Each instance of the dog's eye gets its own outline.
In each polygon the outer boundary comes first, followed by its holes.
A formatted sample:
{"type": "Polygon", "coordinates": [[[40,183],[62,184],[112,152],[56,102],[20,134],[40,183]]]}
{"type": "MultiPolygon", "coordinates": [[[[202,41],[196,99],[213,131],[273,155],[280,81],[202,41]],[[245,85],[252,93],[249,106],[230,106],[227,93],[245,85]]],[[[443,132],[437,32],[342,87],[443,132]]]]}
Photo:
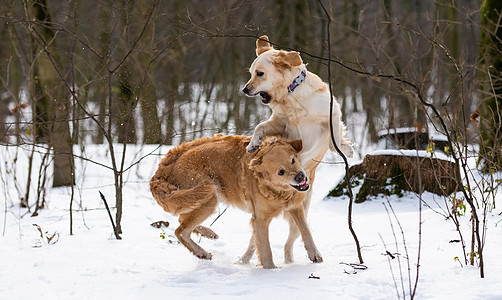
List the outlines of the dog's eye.
{"type": "Polygon", "coordinates": [[[264,72],[259,71],[255,74],[260,77],[264,75],[264,72]]]}
{"type": "Polygon", "coordinates": [[[292,162],[293,165],[295,163],[295,159],[293,157],[292,162]]]}
{"type": "Polygon", "coordinates": [[[281,176],[285,174],[285,170],[281,169],[280,171],[279,169],[278,175],[281,176]]]}

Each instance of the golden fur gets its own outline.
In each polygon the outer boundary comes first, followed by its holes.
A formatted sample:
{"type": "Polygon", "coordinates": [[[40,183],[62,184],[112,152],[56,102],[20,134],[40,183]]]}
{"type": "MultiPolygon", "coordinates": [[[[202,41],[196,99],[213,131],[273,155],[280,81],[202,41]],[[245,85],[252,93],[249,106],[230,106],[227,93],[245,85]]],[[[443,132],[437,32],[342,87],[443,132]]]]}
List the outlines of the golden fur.
{"type": "Polygon", "coordinates": [[[180,225],[175,231],[178,240],[196,256],[203,259],[211,259],[212,255],[203,249],[190,238],[192,231],[208,238],[219,238],[212,230],[199,225],[216,210],[218,200],[252,213],[251,224],[253,228],[253,243],[257,248],[260,261],[264,268],[275,268],[268,238],[268,228],[272,219],[284,211],[288,211],[298,226],[304,240],[310,259],[315,262],[321,262],[322,258],[317,250],[306,222],[303,205],[304,193],[308,188],[307,178],[299,160],[298,153],[302,148],[301,140],[288,141],[272,137],[265,139],[258,150],[251,155],[245,151],[251,137],[218,135],[211,138],[204,138],[183,144],[170,150],[160,163],[158,169],[150,182],[150,189],[157,203],[167,212],[179,216],[180,225]]]}
{"type": "MultiPolygon", "coordinates": [[[[300,160],[308,175],[310,182],[314,181],[316,168],[325,155],[328,149],[335,151],[330,135],[329,121],[330,103],[330,94],[327,85],[315,74],[308,71],[304,81],[298,85],[293,92],[288,92],[288,87],[306,67],[298,52],[277,50],[272,47],[267,36],[261,36],[256,43],[256,51],[257,57],[250,66],[251,79],[246,83],[243,92],[250,96],[261,95],[263,103],[269,105],[272,110],[272,115],[268,120],[260,124],[255,128],[252,139],[247,148],[248,152],[254,151],[260,144],[264,136],[271,135],[280,135],[288,139],[302,139],[303,149],[300,155],[300,160]]],[[[345,127],[341,119],[341,113],[338,102],[333,98],[333,132],[336,143],[345,156],[352,157],[353,151],[351,143],[345,136],[345,127]]],[[[290,233],[284,249],[286,262],[293,262],[292,250],[294,241],[298,238],[299,234],[292,218],[288,218],[290,225],[290,233]]],[[[243,257],[243,262],[249,261],[254,252],[253,240],[243,257]]],[[[311,196],[311,190],[305,196],[304,206],[307,213],[311,196]]]]}

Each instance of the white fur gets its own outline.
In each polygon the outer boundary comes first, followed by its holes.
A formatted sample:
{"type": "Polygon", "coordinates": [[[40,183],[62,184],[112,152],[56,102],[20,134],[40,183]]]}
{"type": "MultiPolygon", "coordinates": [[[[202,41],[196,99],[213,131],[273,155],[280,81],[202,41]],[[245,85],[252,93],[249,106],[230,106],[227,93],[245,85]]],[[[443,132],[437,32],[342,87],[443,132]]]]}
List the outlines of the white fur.
{"type": "MultiPolygon", "coordinates": [[[[269,119],[261,123],[255,128],[252,139],[247,149],[249,153],[258,147],[265,136],[277,134],[289,139],[302,139],[303,149],[300,155],[301,162],[305,169],[311,183],[313,183],[315,176],[315,170],[329,148],[331,151],[336,151],[331,139],[329,124],[330,100],[329,87],[315,74],[308,71],[304,81],[296,87],[294,91],[289,93],[287,88],[300,73],[306,68],[297,52],[287,52],[274,49],[264,41],[269,39],[263,35],[257,42],[257,57],[250,67],[251,79],[246,83],[245,91],[251,96],[266,92],[271,96],[270,106],[273,113],[269,119]],[[258,72],[263,72],[263,76],[258,76],[258,72]],[[288,59],[282,59],[287,55],[288,59]]],[[[341,119],[341,111],[336,99],[333,99],[332,117],[333,123],[333,134],[337,145],[346,157],[353,157],[353,151],[351,143],[345,136],[345,127],[341,119]]],[[[292,246],[299,234],[291,218],[286,215],[290,223],[290,234],[285,246],[285,262],[292,262],[292,246]]],[[[249,261],[254,251],[254,247],[251,240],[250,246],[241,260],[245,262],[249,261]]],[[[309,190],[304,201],[305,213],[308,209],[312,193],[309,190]]]]}
{"type": "MultiPolygon", "coordinates": [[[[262,92],[267,92],[272,96],[272,100],[269,104],[273,112],[270,118],[256,127],[248,150],[257,147],[264,136],[274,134],[281,134],[290,139],[302,139],[304,146],[301,158],[303,163],[309,164],[312,160],[320,160],[326,152],[329,144],[330,150],[337,152],[331,141],[329,129],[330,94],[327,85],[315,74],[308,71],[304,80],[293,92],[288,93],[287,88],[305,67],[304,63],[281,72],[277,70],[273,63],[273,58],[279,51],[274,49],[264,52],[257,57],[250,67],[251,78],[246,85],[251,91],[250,95],[256,95],[262,92]],[[260,80],[256,75],[256,71],[265,72],[264,79],[260,80]]],[[[345,127],[341,119],[341,111],[337,101],[333,98],[333,132],[336,143],[345,156],[353,157],[352,143],[345,138],[345,127]]]]}

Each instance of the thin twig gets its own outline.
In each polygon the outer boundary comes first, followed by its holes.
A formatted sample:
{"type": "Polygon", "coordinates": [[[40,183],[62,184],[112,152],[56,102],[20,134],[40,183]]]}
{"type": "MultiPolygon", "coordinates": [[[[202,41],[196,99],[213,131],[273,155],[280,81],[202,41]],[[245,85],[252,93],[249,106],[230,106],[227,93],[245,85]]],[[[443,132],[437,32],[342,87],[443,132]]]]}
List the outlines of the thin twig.
{"type": "MultiPolygon", "coordinates": [[[[345,177],[347,189],[349,197],[348,214],[348,223],[349,229],[354,239],[356,246],[357,253],[360,264],[364,262],[362,257],[360,244],[357,236],[353,228],[352,223],[352,214],[353,198],[354,198],[351,186],[349,180],[349,166],[347,158],[342,152],[338,146],[334,137],[333,128],[333,119],[332,115],[333,111],[333,103],[334,99],[331,81],[331,73],[330,64],[331,60],[328,60],[328,64],[327,68],[328,72],[328,82],[330,94],[330,103],[329,124],[331,140],[335,148],[344,161],[345,165],[345,170],[347,175],[345,177]]],[[[330,25],[331,21],[331,17],[323,4],[321,0],[318,0],[328,20],[326,25],[327,33],[328,57],[331,57],[330,25]]]]}
{"type": "Polygon", "coordinates": [[[104,203],[110,219],[113,229],[115,236],[117,240],[121,240],[122,239],[117,231],[115,224],[108,205],[104,195],[99,191],[100,196],[104,203]]]}

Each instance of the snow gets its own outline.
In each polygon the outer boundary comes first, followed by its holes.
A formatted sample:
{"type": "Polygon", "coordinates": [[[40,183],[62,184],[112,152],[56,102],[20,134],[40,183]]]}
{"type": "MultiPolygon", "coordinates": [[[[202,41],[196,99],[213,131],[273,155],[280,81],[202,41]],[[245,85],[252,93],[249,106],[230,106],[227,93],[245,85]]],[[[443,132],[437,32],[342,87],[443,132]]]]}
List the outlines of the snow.
{"type": "Polygon", "coordinates": [[[449,156],[448,156],[441,152],[436,151],[434,152],[429,152],[426,150],[417,150],[397,149],[384,149],[380,150],[376,150],[369,153],[367,154],[370,155],[387,155],[402,156],[406,156],[426,158],[430,157],[444,160],[453,161],[453,159],[449,156]]]}
{"type": "Polygon", "coordinates": [[[429,132],[430,140],[437,141],[442,141],[447,142],[448,140],[447,136],[441,133],[437,132],[431,132],[430,134],[429,132]]]}
{"type": "MultiPolygon", "coordinates": [[[[417,128],[418,127],[402,127],[398,128],[393,128],[381,130],[377,133],[378,136],[382,136],[389,135],[407,133],[414,133],[418,131],[417,128]]],[[[425,128],[421,128],[421,132],[424,133],[426,132],[425,128]]]]}
{"type": "MultiPolygon", "coordinates": [[[[415,194],[406,194],[404,198],[378,197],[360,204],[354,204],[353,225],[360,241],[366,270],[355,270],[346,264],[358,262],[354,242],[347,225],[347,197],[324,200],[325,195],[345,175],[342,164],[321,163],[318,169],[308,218],[315,241],[324,258],[324,263],[314,264],[309,261],[300,239],[295,244],[295,264],[284,264],[283,246],[288,233],[288,224],[281,218],[274,220],[270,229],[271,246],[278,269],[268,270],[259,267],[256,255],[248,266],[235,263],[246,249],[250,237],[249,214],[230,207],[211,227],[221,238],[217,240],[200,239],[200,244],[214,255],[211,261],[199,260],[178,244],[173,234],[177,224],[176,218],[164,212],[151,197],[148,182],[162,156],[169,148],[127,146],[125,167],[132,166],[125,174],[122,240],[115,240],[109,218],[97,191],[102,191],[111,207],[114,202],[113,173],[92,161],[110,166],[110,156],[105,146],[87,146],[83,155],[89,160],[77,160],[77,183],[74,206],[73,219],[73,235],[69,234],[69,188],[47,189],[47,206],[34,218],[18,205],[19,196],[24,194],[23,185],[14,185],[14,172],[19,183],[26,179],[28,148],[1,147],[0,151],[3,163],[0,167],[0,193],[7,195],[0,205],[0,299],[190,299],[194,298],[211,299],[392,299],[403,298],[403,288],[409,299],[409,277],[414,286],[419,240],[419,200],[415,194]],[[58,233],[57,242],[45,243],[33,223],[49,234],[58,233]],[[169,220],[170,227],[160,229],[151,227],[151,222],[169,220]],[[385,255],[386,249],[398,258],[391,260],[385,255]],[[388,214],[389,202],[395,212],[388,214]],[[410,274],[408,268],[406,251],[409,257],[410,274]],[[132,165],[148,153],[152,154],[132,165]],[[320,279],[308,279],[311,274],[320,279]],[[17,152],[17,163],[13,164],[17,152]]],[[[422,198],[430,207],[422,206],[421,250],[417,299],[502,299],[502,262],[499,258],[502,243],[501,208],[493,209],[487,216],[487,240],[485,248],[485,279],[479,279],[479,269],[475,266],[467,266],[454,259],[463,255],[460,245],[449,241],[459,239],[453,223],[442,215],[445,199],[426,192],[422,198]]],[[[470,241],[469,216],[461,216],[460,220],[465,238],[470,241]]],[[[35,183],[42,154],[35,155],[33,172],[35,183]]],[[[213,215],[205,223],[208,227],[218,215],[213,215]]],[[[500,190],[496,197],[499,208],[502,194],[500,190]]],[[[37,193],[33,189],[31,202],[37,193]]],[[[123,151],[117,144],[116,151],[123,151]]],[[[326,160],[334,158],[331,153],[326,160]]]]}

